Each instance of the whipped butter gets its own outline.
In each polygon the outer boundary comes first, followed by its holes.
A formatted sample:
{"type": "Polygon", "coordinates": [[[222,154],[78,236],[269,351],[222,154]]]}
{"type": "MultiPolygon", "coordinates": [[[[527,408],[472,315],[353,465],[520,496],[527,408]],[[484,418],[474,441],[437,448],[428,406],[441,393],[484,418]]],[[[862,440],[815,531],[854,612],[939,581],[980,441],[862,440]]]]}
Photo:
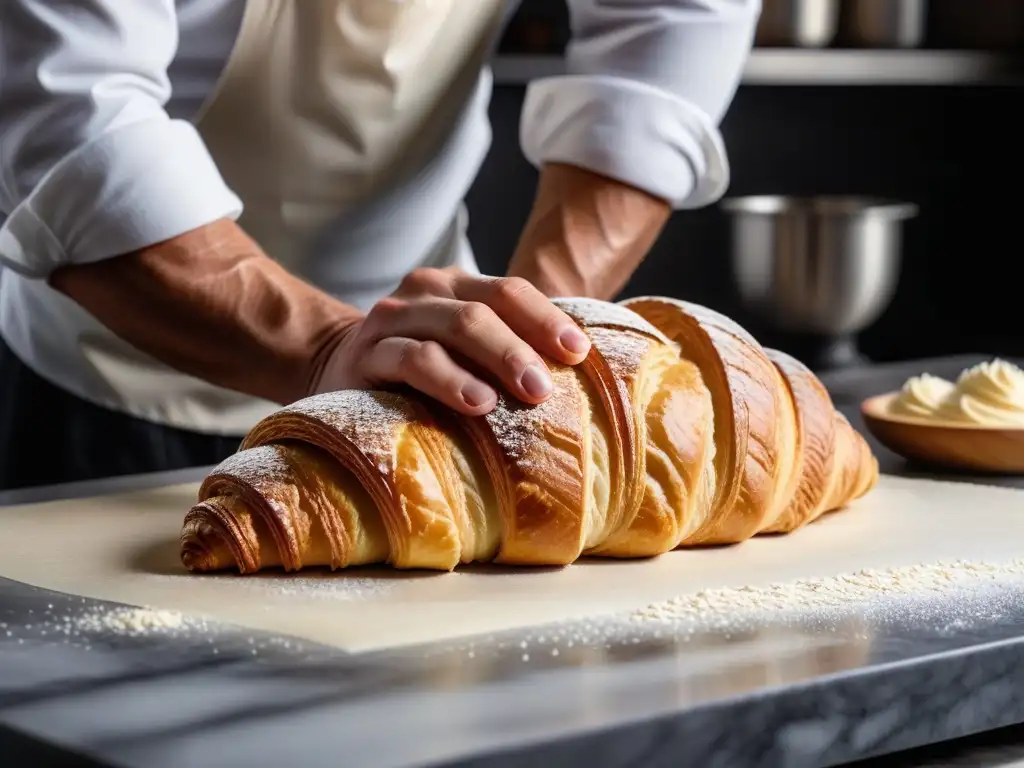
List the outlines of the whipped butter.
{"type": "Polygon", "coordinates": [[[944,398],[951,394],[955,389],[955,384],[946,380],[926,373],[919,376],[911,378],[904,384],[899,393],[893,400],[889,409],[892,414],[923,418],[927,418],[933,415],[939,408],[944,398]]]}
{"type": "Polygon", "coordinates": [[[891,403],[889,409],[892,414],[945,423],[954,423],[983,427],[1024,427],[1024,370],[999,358],[975,366],[962,372],[955,383],[927,374],[909,379],[891,403]]]}
{"type": "Polygon", "coordinates": [[[943,400],[935,415],[940,421],[963,422],[979,426],[1024,427],[1024,370],[999,359],[981,364],[963,372],[959,378],[954,392],[943,400]]]}

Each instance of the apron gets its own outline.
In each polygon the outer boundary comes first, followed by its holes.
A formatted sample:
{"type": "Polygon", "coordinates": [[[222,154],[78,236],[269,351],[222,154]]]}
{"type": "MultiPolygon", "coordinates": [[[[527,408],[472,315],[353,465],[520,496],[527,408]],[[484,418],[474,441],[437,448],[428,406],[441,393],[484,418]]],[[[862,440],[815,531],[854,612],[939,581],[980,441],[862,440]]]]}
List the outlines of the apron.
{"type": "MultiPolygon", "coordinates": [[[[321,255],[313,238],[339,219],[353,230],[379,212],[395,208],[388,199],[402,197],[425,171],[476,89],[502,18],[503,0],[248,0],[236,45],[215,92],[202,110],[196,124],[228,185],[241,197],[246,207],[239,223],[275,260],[302,277],[318,271],[318,259],[350,254],[321,255]]],[[[435,222],[436,249],[450,250],[459,222],[435,222]]],[[[357,280],[380,267],[373,259],[350,271],[357,280]]],[[[345,243],[350,247],[368,245],[355,237],[345,243]]]]}
{"type": "MultiPolygon", "coordinates": [[[[464,111],[475,108],[485,123],[491,83],[486,64],[505,18],[506,0],[247,0],[239,36],[215,90],[204,106],[196,124],[225,179],[245,205],[239,224],[276,260],[293,273],[363,309],[394,289],[405,275],[419,266],[476,268],[465,234],[465,213],[460,201],[467,190],[441,185],[452,163],[476,163],[466,177],[473,177],[489,147],[489,126],[469,126],[487,137],[470,143],[478,148],[468,154],[459,139],[464,111]],[[439,194],[457,195],[450,219],[437,221],[413,216],[417,202],[439,194]]],[[[78,336],[78,352],[109,386],[114,407],[148,419],[196,431],[239,436],[279,406],[217,387],[163,366],[102,329],[78,336]]]]}

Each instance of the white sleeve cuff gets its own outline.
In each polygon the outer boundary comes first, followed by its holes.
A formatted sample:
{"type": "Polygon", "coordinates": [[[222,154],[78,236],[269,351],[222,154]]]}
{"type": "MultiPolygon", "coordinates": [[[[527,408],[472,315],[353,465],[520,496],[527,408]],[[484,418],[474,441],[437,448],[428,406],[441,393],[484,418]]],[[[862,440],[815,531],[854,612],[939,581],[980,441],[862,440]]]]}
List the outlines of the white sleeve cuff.
{"type": "Polygon", "coordinates": [[[538,80],[528,87],[521,120],[521,143],[527,159],[537,167],[553,162],[575,165],[636,187],[669,202],[676,209],[697,208],[716,201],[725,193],[729,182],[729,168],[723,141],[714,123],[700,108],[665,90],[636,81],[617,77],[572,75],[538,80]]]}
{"type": "Polygon", "coordinates": [[[105,134],[62,159],[11,214],[0,230],[0,264],[31,278],[44,278],[61,265],[90,263],[131,252],[161,242],[225,217],[236,218],[241,214],[242,202],[226,185],[196,129],[187,122],[163,117],[136,122],[105,134]]]}

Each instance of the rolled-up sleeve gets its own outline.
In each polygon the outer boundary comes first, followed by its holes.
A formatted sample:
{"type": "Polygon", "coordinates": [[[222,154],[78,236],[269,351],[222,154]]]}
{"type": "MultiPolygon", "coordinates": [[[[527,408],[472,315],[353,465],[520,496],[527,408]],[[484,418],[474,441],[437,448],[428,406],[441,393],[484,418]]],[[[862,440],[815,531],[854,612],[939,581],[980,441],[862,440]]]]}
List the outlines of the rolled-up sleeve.
{"type": "Polygon", "coordinates": [[[174,0],[78,0],[72,3],[47,0],[0,0],[0,214],[7,216],[0,231],[0,264],[27,276],[44,278],[61,265],[90,263],[152,245],[224,217],[238,217],[241,202],[226,185],[196,129],[186,121],[171,120],[164,107],[172,91],[166,72],[179,43],[174,0]]]}
{"type": "Polygon", "coordinates": [[[567,75],[533,81],[527,91],[521,122],[521,142],[526,157],[536,166],[554,162],[573,164],[630,184],[670,202],[676,209],[704,206],[722,197],[729,183],[729,165],[718,125],[734,95],[750,50],[761,6],[759,0],[569,0],[573,36],[566,55],[567,75]]]}

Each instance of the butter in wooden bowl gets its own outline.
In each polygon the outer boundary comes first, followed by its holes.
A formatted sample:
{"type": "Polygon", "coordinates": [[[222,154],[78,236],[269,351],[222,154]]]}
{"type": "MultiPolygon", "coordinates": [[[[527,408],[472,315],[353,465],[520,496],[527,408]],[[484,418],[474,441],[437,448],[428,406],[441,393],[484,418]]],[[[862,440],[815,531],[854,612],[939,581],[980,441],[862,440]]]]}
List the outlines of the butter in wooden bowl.
{"type": "Polygon", "coordinates": [[[925,373],[907,380],[899,391],[871,398],[862,403],[862,413],[869,431],[885,446],[903,457],[928,463],[977,471],[1024,473],[1024,370],[1013,364],[997,358],[964,370],[954,382],[925,373]]]}

